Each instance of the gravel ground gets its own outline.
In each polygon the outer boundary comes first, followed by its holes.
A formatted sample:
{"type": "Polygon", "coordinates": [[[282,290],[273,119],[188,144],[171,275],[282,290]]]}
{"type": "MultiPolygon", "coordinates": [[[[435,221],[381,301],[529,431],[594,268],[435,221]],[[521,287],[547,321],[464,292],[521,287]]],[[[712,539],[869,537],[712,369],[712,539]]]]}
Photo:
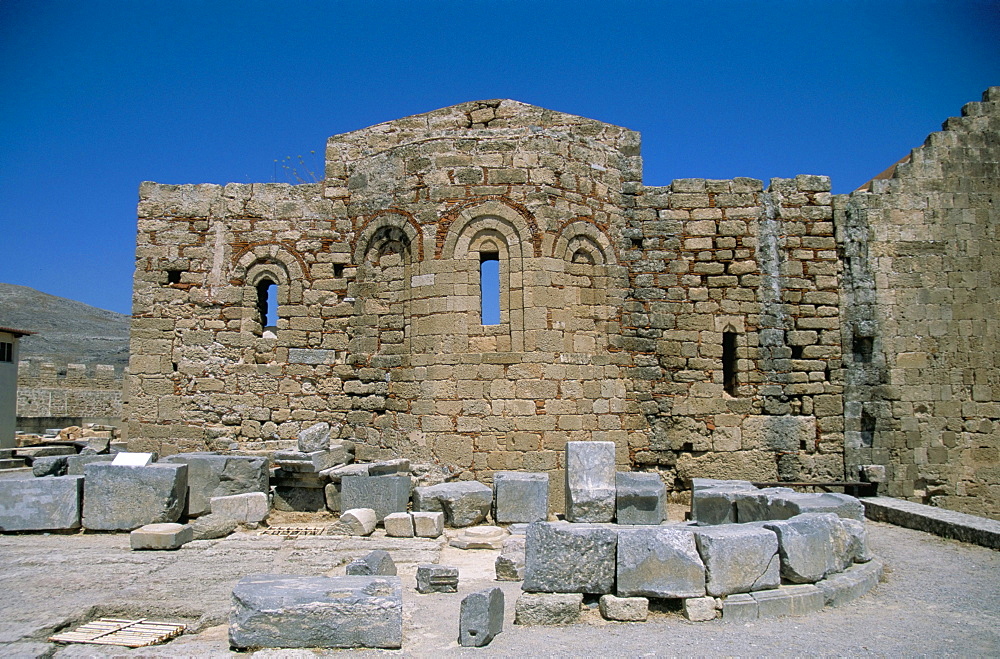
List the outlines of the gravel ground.
{"type": "MultiPolygon", "coordinates": [[[[614,623],[601,620],[596,609],[586,611],[580,624],[557,627],[521,627],[511,624],[519,584],[492,581],[495,551],[463,551],[445,546],[443,541],[385,538],[279,538],[238,533],[225,540],[194,542],[175,552],[130,552],[127,534],[0,535],[0,578],[5,596],[0,601],[0,656],[151,656],[192,657],[229,656],[226,622],[231,588],[241,576],[254,573],[343,574],[343,564],[373,548],[387,548],[396,560],[404,585],[404,650],[366,653],[417,656],[445,653],[508,656],[877,655],[881,656],[1000,655],[1000,552],[889,525],[869,522],[870,544],[887,566],[886,578],[872,593],[850,604],[802,617],[768,619],[742,625],[722,622],[691,623],[672,611],[653,612],[647,623],[614,623]],[[82,645],[61,646],[44,642],[53,631],[101,616],[147,617],[191,624],[190,632],[166,645],[134,650],[82,645]],[[505,629],[486,649],[462,649],[456,642],[460,600],[465,594],[498,584],[505,590],[507,610],[505,629]],[[439,562],[461,568],[460,593],[420,595],[414,589],[416,563],[439,562]]],[[[309,657],[312,651],[258,651],[255,657],[309,657]]],[[[344,654],[336,651],[318,651],[314,654],[344,654]]]]}

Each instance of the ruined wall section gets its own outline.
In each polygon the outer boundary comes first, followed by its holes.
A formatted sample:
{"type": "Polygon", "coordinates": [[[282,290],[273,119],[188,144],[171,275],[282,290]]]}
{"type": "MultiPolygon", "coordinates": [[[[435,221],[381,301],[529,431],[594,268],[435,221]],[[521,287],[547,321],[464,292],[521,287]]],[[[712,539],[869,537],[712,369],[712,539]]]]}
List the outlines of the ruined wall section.
{"type": "Polygon", "coordinates": [[[996,232],[1000,192],[1000,87],[986,91],[982,102],[970,103],[911,154],[910,162],[898,165],[893,178],[873,181],[871,192],[857,192],[837,200],[838,229],[844,248],[846,271],[844,308],[851,310],[842,335],[847,366],[846,458],[850,467],[867,464],[886,465],[889,480],[887,494],[1000,519],[1000,371],[995,357],[1000,340],[1000,312],[995,292],[1000,279],[996,232]]]}
{"type": "Polygon", "coordinates": [[[30,423],[30,419],[50,418],[95,419],[110,423],[121,418],[123,372],[112,365],[57,364],[21,361],[18,367],[18,389],[17,406],[18,428],[30,423]]]}

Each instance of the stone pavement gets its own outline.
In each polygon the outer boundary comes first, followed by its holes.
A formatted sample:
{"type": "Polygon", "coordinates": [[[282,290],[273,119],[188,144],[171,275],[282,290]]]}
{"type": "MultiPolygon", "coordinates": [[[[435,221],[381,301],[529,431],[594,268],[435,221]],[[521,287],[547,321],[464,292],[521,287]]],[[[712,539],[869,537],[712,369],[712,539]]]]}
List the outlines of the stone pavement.
{"type": "MultiPolygon", "coordinates": [[[[346,563],[376,548],[387,549],[397,564],[404,588],[404,638],[402,651],[382,651],[405,656],[424,656],[434,653],[496,655],[720,655],[773,654],[875,655],[996,654],[1000,641],[1000,552],[881,523],[868,523],[872,550],[887,563],[887,578],[874,592],[851,604],[802,617],[760,620],[745,624],[688,622],[676,611],[653,612],[647,623],[614,623],[601,620],[596,607],[583,613],[581,624],[564,627],[514,627],[512,610],[521,584],[493,581],[494,550],[462,550],[446,546],[446,539],[314,537],[291,539],[240,534],[222,540],[198,541],[172,552],[131,552],[128,534],[0,535],[0,579],[6,596],[0,600],[0,656],[229,656],[226,623],[233,585],[244,575],[256,573],[343,575],[346,563]],[[43,642],[54,630],[101,616],[144,617],[190,623],[194,631],[162,646],[133,650],[95,646],[59,646],[43,642]],[[507,613],[503,630],[487,648],[462,648],[457,644],[460,602],[467,594],[493,586],[504,589],[507,613]],[[414,588],[417,563],[435,562],[460,568],[459,593],[418,594],[414,588]]],[[[308,657],[310,652],[258,651],[256,657],[308,657]]]]}

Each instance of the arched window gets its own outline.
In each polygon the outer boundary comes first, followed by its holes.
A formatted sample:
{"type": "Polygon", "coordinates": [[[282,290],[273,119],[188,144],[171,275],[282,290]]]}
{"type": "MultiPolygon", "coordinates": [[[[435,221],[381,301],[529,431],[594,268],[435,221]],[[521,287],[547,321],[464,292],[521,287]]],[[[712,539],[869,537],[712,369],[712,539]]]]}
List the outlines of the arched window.
{"type": "Polygon", "coordinates": [[[499,325],[501,321],[500,310],[500,297],[501,293],[499,252],[494,251],[483,251],[479,253],[480,259],[480,291],[481,325],[499,325]]]}
{"type": "Polygon", "coordinates": [[[261,327],[265,330],[276,330],[278,314],[278,286],[275,282],[268,278],[263,278],[256,284],[257,296],[257,308],[261,327]]]}

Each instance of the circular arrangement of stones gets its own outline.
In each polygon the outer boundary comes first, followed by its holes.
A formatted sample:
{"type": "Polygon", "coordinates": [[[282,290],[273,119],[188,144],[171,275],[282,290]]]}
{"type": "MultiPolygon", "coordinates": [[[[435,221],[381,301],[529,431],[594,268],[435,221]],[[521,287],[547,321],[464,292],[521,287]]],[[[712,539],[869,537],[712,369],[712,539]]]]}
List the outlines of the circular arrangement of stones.
{"type": "Polygon", "coordinates": [[[653,525],[631,525],[600,523],[535,522],[526,529],[522,594],[517,600],[515,624],[563,624],[577,619],[584,595],[600,596],[600,612],[606,618],[616,620],[646,620],[650,598],[682,601],[684,615],[694,622],[715,619],[745,621],[765,617],[803,614],[848,602],[868,592],[881,577],[882,564],[868,552],[862,502],[848,495],[828,493],[799,493],[785,487],[758,489],[749,482],[695,479],[692,497],[692,518],[690,522],[653,525]]]}

